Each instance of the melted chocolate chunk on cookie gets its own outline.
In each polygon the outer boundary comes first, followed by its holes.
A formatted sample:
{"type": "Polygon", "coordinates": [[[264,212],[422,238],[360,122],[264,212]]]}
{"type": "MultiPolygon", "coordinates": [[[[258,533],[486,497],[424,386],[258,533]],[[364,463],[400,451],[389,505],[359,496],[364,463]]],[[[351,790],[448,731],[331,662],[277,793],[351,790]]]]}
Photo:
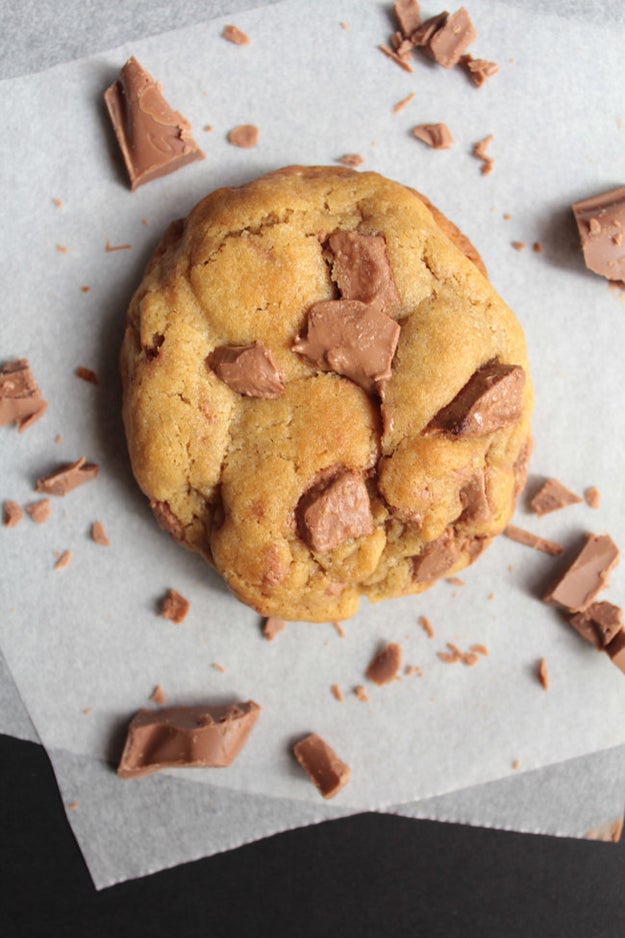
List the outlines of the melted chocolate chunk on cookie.
{"type": "Polygon", "coordinates": [[[259,342],[246,346],[221,346],[216,348],[207,359],[207,363],[221,381],[233,390],[246,396],[271,399],[279,397],[285,390],[283,378],[270,351],[259,342]]]}
{"type": "Polygon", "coordinates": [[[449,405],[440,410],[426,428],[426,432],[444,432],[454,436],[471,437],[481,436],[512,425],[520,421],[523,410],[523,394],[526,378],[524,370],[519,366],[490,362],[478,369],[449,405]]]}
{"type": "Polygon", "coordinates": [[[332,476],[329,482],[314,487],[304,494],[298,505],[297,516],[300,535],[313,551],[326,552],[336,547],[347,539],[371,534],[374,529],[368,492],[364,481],[360,473],[344,469],[332,476]]]}
{"type": "Polygon", "coordinates": [[[177,543],[184,543],[185,537],[185,528],[183,524],[171,510],[169,504],[165,501],[161,501],[151,500],[150,507],[160,528],[168,533],[177,543]]]}
{"type": "Polygon", "coordinates": [[[343,299],[359,300],[365,303],[376,301],[383,309],[399,303],[399,298],[388,259],[385,238],[379,235],[368,235],[353,231],[337,231],[329,237],[329,246],[334,256],[333,273],[343,299]]]}
{"type": "Polygon", "coordinates": [[[463,509],[461,514],[456,522],[469,525],[477,525],[488,522],[492,517],[492,511],[488,499],[485,474],[482,470],[475,473],[463,487],[460,492],[460,499],[463,509]]]}

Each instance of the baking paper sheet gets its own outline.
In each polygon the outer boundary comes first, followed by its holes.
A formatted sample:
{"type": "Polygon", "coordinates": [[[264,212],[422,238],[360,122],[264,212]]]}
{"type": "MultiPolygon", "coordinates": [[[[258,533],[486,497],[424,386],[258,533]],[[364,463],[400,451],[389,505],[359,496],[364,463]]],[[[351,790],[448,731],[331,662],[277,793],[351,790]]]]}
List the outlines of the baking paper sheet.
{"type": "MultiPolygon", "coordinates": [[[[239,762],[226,774],[204,773],[208,784],[310,800],[317,798],[288,758],[288,741],[315,726],[353,766],[355,781],[341,794],[341,804],[362,808],[436,794],[508,774],[516,758],[525,769],[623,743],[621,674],[598,657],[532,596],[549,574],[551,561],[504,541],[491,548],[456,591],[444,584],[422,597],[363,609],[342,640],[330,628],[295,625],[270,646],[258,637],[255,617],[237,605],[200,561],[182,552],[157,531],[130,477],[118,418],[115,362],[124,306],[161,229],[216,184],[238,182],[287,162],[328,162],[345,150],[363,152],[368,167],[421,188],[475,240],[495,283],[526,326],[537,391],[535,474],[557,474],[574,489],[596,484],[605,497],[598,513],[582,505],[540,522],[539,533],[574,544],[584,529],[609,530],[618,542],[623,523],[623,495],[615,484],[623,461],[623,416],[603,402],[622,399],[622,377],[608,367],[623,330],[623,307],[604,282],[584,272],[566,208],[573,199],[618,183],[620,97],[589,110],[583,87],[616,87],[624,69],[617,53],[623,32],[597,29],[604,66],[589,56],[587,25],[542,17],[539,30],[519,11],[476,3],[471,11],[479,32],[479,53],[498,58],[503,71],[479,92],[458,76],[415,62],[415,75],[407,76],[374,50],[390,28],[384,7],[344,4],[340,16],[351,28],[341,31],[334,7],[320,2],[303,20],[298,3],[238,18],[254,44],[241,50],[220,40],[221,22],[161,37],[38,76],[5,83],[7,142],[19,134],[25,145],[19,156],[3,153],[9,176],[3,252],[13,289],[4,312],[3,357],[26,354],[51,405],[46,417],[21,437],[3,430],[3,496],[31,501],[32,480],[52,465],[84,453],[103,465],[99,481],[54,503],[52,519],[40,530],[29,523],[1,534],[11,556],[3,577],[2,647],[45,744],[98,758],[116,755],[118,728],[160,682],[172,703],[253,695],[264,705],[263,719],[239,762]],[[97,106],[102,88],[132,52],[164,83],[168,99],[192,120],[208,160],[131,195],[110,161],[108,129],[97,106]],[[331,682],[352,689],[380,639],[401,640],[408,662],[421,665],[425,677],[371,692],[369,707],[350,697],[340,706],[328,693],[331,682]],[[408,136],[410,125],[437,118],[449,121],[457,141],[450,153],[432,153],[408,136]],[[487,644],[492,654],[475,669],[445,666],[435,656],[447,641],[487,644]],[[192,613],[181,628],[154,617],[155,601],[172,584],[192,600],[192,613]],[[230,149],[223,138],[230,127],[249,119],[261,126],[261,145],[252,153],[230,149]],[[468,153],[471,142],[494,131],[495,171],[484,179],[468,153]],[[88,541],[88,526],[99,516],[113,542],[107,552],[88,541]],[[80,385],[72,372],[78,363],[96,368],[99,387],[80,385]],[[534,668],[546,656],[553,682],[547,695],[535,680],[534,668]],[[543,241],[543,255],[512,252],[512,240],[543,241]],[[72,564],[66,571],[52,571],[55,550],[73,548],[72,564]],[[410,109],[392,117],[391,106],[413,89],[419,93],[410,109]],[[429,615],[437,634],[430,642],[415,625],[418,614],[429,615]],[[554,31],[567,55],[545,68],[554,31]],[[275,62],[275,25],[290,41],[275,62]],[[105,242],[133,244],[131,250],[105,254],[105,242]],[[571,131],[580,127],[578,148],[571,152],[571,131]],[[204,122],[216,127],[210,137],[200,136],[204,122]],[[375,745],[379,758],[359,760],[375,745]],[[566,124],[558,121],[566,91],[566,124]]],[[[618,602],[623,587],[617,571],[609,597],[618,602]]]]}

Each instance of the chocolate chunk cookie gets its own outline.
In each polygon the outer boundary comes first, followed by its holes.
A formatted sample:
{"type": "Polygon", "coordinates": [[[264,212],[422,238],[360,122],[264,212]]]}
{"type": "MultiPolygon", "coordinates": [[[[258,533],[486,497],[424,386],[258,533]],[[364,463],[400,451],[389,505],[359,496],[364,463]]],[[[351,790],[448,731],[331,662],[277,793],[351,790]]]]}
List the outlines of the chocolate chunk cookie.
{"type": "Polygon", "coordinates": [[[130,304],[121,357],[125,425],[133,470],[161,526],[216,567],[236,596],[265,616],[315,621],[340,620],[355,614],[361,594],[373,601],[419,592],[472,562],[507,523],[524,482],[530,450],[531,385],[522,328],[486,279],[480,258],[459,231],[418,193],[373,173],[358,173],[345,168],[289,167],[239,187],[214,191],[165,233],[130,304]]]}

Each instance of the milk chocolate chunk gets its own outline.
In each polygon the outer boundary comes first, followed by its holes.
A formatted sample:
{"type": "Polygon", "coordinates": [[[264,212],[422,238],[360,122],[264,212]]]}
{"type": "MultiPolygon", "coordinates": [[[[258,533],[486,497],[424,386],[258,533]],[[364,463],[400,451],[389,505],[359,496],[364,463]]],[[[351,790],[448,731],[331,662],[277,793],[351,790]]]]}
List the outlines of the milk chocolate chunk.
{"type": "Polygon", "coordinates": [[[396,677],[401,666],[402,654],[401,646],[396,643],[389,643],[377,653],[368,666],[366,674],[369,679],[379,686],[392,682],[396,677]]]}
{"type": "Polygon", "coordinates": [[[428,426],[427,432],[441,431],[455,436],[472,437],[484,435],[515,424],[521,418],[523,395],[525,383],[525,372],[520,366],[501,364],[497,362],[491,362],[478,369],[453,400],[436,415],[428,426]]]}
{"type": "Polygon", "coordinates": [[[247,124],[245,125],[240,125],[232,129],[228,134],[227,138],[229,143],[240,148],[253,148],[257,145],[259,133],[258,128],[254,125],[247,124]]]}
{"type": "Polygon", "coordinates": [[[333,798],[349,781],[351,773],[349,766],[343,762],[323,739],[313,732],[293,746],[293,751],[296,758],[324,799],[333,798]]]}
{"type": "Polygon", "coordinates": [[[334,256],[333,273],[343,299],[361,301],[368,304],[375,301],[384,309],[399,303],[399,296],[396,289],[386,250],[386,242],[383,236],[362,234],[356,231],[337,231],[329,237],[329,246],[334,256]]]}
{"type": "Polygon", "coordinates": [[[14,422],[21,432],[41,417],[47,407],[47,402],[42,398],[26,359],[19,359],[14,361],[6,362],[0,369],[0,427],[14,422]]]}
{"type": "Polygon", "coordinates": [[[10,528],[15,527],[23,519],[23,511],[19,504],[13,500],[5,500],[3,507],[3,525],[10,528]]]}
{"type": "Polygon", "coordinates": [[[63,496],[83,484],[96,478],[99,471],[98,465],[86,462],[85,457],[81,457],[74,463],[64,466],[55,472],[38,480],[34,490],[42,493],[63,496]]]}
{"type": "Polygon", "coordinates": [[[204,158],[204,154],[195,143],[191,135],[191,125],[182,115],[172,109],[162,95],[162,86],[145,71],[135,58],[131,57],[123,67],[118,78],[104,93],[104,100],[124,159],[132,190],[145,183],[168,174],[193,161],[204,158]]]}
{"type": "Polygon", "coordinates": [[[307,358],[320,370],[333,371],[352,380],[370,394],[375,391],[377,382],[387,379],[391,376],[391,364],[399,338],[400,325],[387,315],[375,304],[367,304],[357,300],[324,301],[313,305],[308,312],[306,337],[296,339],[292,349],[307,358]]]}
{"type": "Polygon", "coordinates": [[[455,523],[476,525],[488,522],[492,517],[492,513],[488,499],[485,472],[475,472],[462,488],[460,492],[460,499],[462,506],[462,511],[455,523]]]}
{"type": "Polygon", "coordinates": [[[285,390],[283,378],[270,351],[259,342],[246,346],[221,346],[216,348],[207,359],[207,364],[224,383],[233,390],[246,396],[273,399],[279,397],[285,390]]]}
{"type": "Polygon", "coordinates": [[[189,611],[190,605],[189,601],[174,589],[169,589],[166,594],[161,600],[159,605],[160,609],[160,615],[176,624],[180,624],[184,619],[189,611]]]}
{"type": "Polygon", "coordinates": [[[427,49],[436,62],[446,68],[450,68],[459,62],[462,55],[477,36],[469,15],[466,8],[462,7],[453,14],[447,17],[442,26],[436,30],[427,43],[427,49]]]}
{"type": "Polygon", "coordinates": [[[461,552],[458,542],[448,530],[443,535],[434,541],[427,544],[419,555],[413,558],[413,568],[412,579],[416,582],[422,583],[434,581],[445,574],[460,560],[461,552]]]}
{"type": "Polygon", "coordinates": [[[415,126],[412,131],[413,136],[421,140],[433,149],[449,149],[453,143],[453,137],[447,125],[443,123],[437,123],[433,124],[423,124],[415,126]]]}
{"type": "Polygon", "coordinates": [[[625,281],[625,246],[622,242],[625,229],[625,185],[596,196],[575,203],[572,207],[580,237],[585,264],[592,271],[614,281],[625,281]]]}
{"type": "Polygon", "coordinates": [[[419,3],[415,0],[397,0],[393,4],[393,9],[402,33],[405,38],[409,38],[420,24],[421,20],[419,3]]]}
{"type": "Polygon", "coordinates": [[[499,71],[499,66],[495,63],[482,58],[478,59],[467,53],[460,58],[460,63],[465,69],[467,73],[476,87],[481,87],[489,77],[491,77],[499,71]]]}
{"type": "Polygon", "coordinates": [[[129,726],[126,744],[116,773],[122,778],[137,778],[171,767],[225,767],[231,765],[244,745],[260,713],[260,707],[252,701],[223,706],[170,707],[155,711],[142,709],[133,718],[129,726]]]}
{"type": "Polygon", "coordinates": [[[445,11],[441,13],[429,18],[419,25],[411,34],[410,39],[413,46],[427,48],[437,31],[443,27],[447,21],[449,16],[448,12],[445,11]]]}
{"type": "Polygon", "coordinates": [[[625,672],[625,630],[621,629],[610,643],[606,646],[606,650],[612,661],[624,674],[625,672]]]}
{"type": "Polygon", "coordinates": [[[315,487],[304,494],[298,506],[297,513],[301,535],[313,551],[325,552],[334,548],[347,539],[368,535],[373,532],[373,521],[368,493],[364,480],[359,472],[345,470],[335,475],[322,487],[315,487]]]}
{"type": "Polygon", "coordinates": [[[561,606],[573,613],[585,610],[593,601],[598,593],[608,585],[609,573],[618,562],[619,550],[608,535],[599,535],[589,534],[583,548],[575,560],[544,597],[545,602],[561,606]]]}
{"type": "Polygon", "coordinates": [[[621,608],[609,602],[604,601],[591,603],[583,612],[577,613],[570,620],[571,625],[578,631],[580,635],[600,649],[604,649],[611,643],[623,626],[621,608]]]}
{"type": "Polygon", "coordinates": [[[541,487],[531,500],[530,505],[535,514],[541,517],[546,514],[563,508],[569,505],[581,502],[581,498],[572,492],[556,479],[548,479],[541,487]]]}

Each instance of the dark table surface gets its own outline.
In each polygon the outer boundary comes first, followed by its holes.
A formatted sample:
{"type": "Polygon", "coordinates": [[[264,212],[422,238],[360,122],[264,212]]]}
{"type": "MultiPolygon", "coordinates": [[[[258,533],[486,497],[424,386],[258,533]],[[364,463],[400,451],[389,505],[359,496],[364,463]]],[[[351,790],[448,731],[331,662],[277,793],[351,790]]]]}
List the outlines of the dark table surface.
{"type": "Polygon", "coordinates": [[[500,938],[618,938],[625,935],[625,845],[525,835],[368,814],[279,835],[239,849],[96,893],[67,822],[47,755],[40,746],[0,735],[0,934],[2,938],[132,936],[136,938],[170,938],[238,936],[428,936],[496,936],[500,938]]]}

